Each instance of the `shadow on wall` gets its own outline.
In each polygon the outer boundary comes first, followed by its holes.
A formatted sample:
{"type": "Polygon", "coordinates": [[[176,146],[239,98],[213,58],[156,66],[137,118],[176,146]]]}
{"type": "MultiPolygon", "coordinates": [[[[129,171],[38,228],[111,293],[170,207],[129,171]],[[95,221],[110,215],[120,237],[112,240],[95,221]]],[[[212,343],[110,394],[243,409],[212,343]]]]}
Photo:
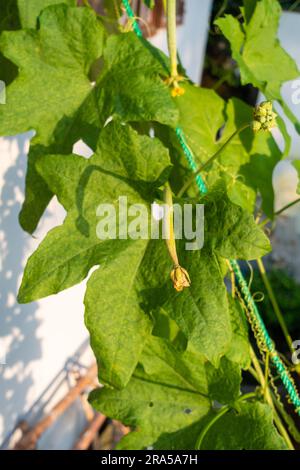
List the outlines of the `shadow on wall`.
{"type": "Polygon", "coordinates": [[[19,305],[16,299],[18,289],[23,269],[23,261],[30,242],[30,238],[22,230],[18,225],[18,216],[21,206],[27,159],[27,150],[28,134],[24,134],[17,137],[1,139],[3,144],[8,150],[8,154],[18,154],[15,163],[8,166],[2,178],[0,193],[0,408],[3,414],[0,418],[0,426],[4,430],[4,434],[14,426],[20,410],[25,410],[29,390],[33,383],[31,375],[31,363],[41,357],[41,348],[37,332],[40,321],[36,316],[37,304],[19,305]],[[12,149],[12,146],[17,146],[17,149],[12,149]]]}

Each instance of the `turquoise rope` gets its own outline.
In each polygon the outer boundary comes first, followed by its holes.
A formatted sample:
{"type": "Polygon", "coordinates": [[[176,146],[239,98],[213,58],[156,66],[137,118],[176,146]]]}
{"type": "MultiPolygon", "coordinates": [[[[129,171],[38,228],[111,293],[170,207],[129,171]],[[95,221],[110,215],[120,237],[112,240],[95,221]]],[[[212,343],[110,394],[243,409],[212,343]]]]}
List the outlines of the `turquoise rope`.
{"type": "MultiPolygon", "coordinates": [[[[175,132],[183,150],[192,171],[195,172],[197,171],[197,166],[192,152],[188,146],[183,132],[181,128],[177,127],[175,132]]],[[[206,194],[207,192],[207,188],[201,176],[200,174],[196,175],[196,182],[199,188],[201,194],[206,194]]]]}
{"type": "Polygon", "coordinates": [[[138,37],[142,37],[143,35],[143,34],[139,26],[135,16],[131,7],[128,0],[122,0],[124,6],[128,17],[132,20],[132,27],[134,31],[138,37]]]}
{"type": "MultiPolygon", "coordinates": [[[[297,413],[300,415],[300,397],[292,380],[288,370],[276,351],[272,340],[269,335],[258,309],[249,289],[246,281],[237,262],[234,259],[229,261],[235,275],[245,302],[250,313],[255,323],[259,328],[260,336],[264,344],[266,351],[268,351],[271,359],[285,387],[291,401],[294,405],[297,413]]],[[[186,141],[183,130],[179,127],[177,127],[175,132],[179,142],[188,161],[190,167],[193,172],[197,172],[197,167],[194,156],[186,141]]],[[[138,37],[142,37],[142,32],[136,20],[128,0],[122,0],[124,7],[129,18],[132,19],[132,27],[138,37]]],[[[208,190],[205,183],[200,175],[196,175],[195,180],[201,194],[206,194],[208,190]]]]}

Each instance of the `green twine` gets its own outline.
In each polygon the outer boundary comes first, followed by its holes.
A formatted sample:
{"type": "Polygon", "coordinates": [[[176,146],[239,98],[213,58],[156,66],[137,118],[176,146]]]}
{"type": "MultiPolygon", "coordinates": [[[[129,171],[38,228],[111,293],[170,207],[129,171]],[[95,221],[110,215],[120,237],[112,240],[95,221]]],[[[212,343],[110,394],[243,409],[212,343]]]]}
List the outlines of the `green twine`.
{"type": "MultiPolygon", "coordinates": [[[[181,128],[177,127],[175,132],[183,150],[192,171],[195,172],[197,171],[197,166],[192,152],[188,146],[183,132],[181,128]]],[[[207,193],[207,188],[200,174],[196,175],[196,182],[199,188],[200,192],[201,193],[203,194],[207,193]]]]}
{"type": "MultiPolygon", "coordinates": [[[[247,306],[249,310],[249,314],[252,316],[255,323],[259,329],[260,335],[264,343],[266,350],[269,351],[271,359],[288,393],[290,400],[294,405],[297,413],[300,415],[300,398],[289,372],[276,351],[272,340],[269,335],[258,309],[238,264],[235,260],[230,260],[230,264],[233,270],[247,306]]],[[[175,132],[179,142],[188,161],[190,167],[193,172],[197,172],[197,167],[194,156],[186,141],[183,130],[181,128],[177,127],[175,132]]],[[[132,19],[132,26],[134,31],[138,37],[142,37],[142,32],[136,20],[128,0],[122,0],[124,7],[129,18],[132,19]]],[[[197,175],[195,180],[201,194],[207,194],[207,189],[205,183],[200,175],[197,175]]]]}
{"type": "Polygon", "coordinates": [[[291,378],[289,372],[276,351],[272,340],[259,313],[257,306],[253,298],[243,275],[238,264],[235,260],[230,260],[230,264],[234,272],[245,301],[248,308],[260,330],[261,336],[263,339],[266,349],[270,354],[271,359],[289,395],[291,401],[294,405],[298,414],[300,415],[300,398],[291,378]]]}
{"type": "Polygon", "coordinates": [[[132,27],[134,31],[138,37],[142,37],[143,35],[143,34],[139,26],[135,16],[131,7],[128,0],[122,0],[124,6],[128,17],[132,20],[132,27]]]}

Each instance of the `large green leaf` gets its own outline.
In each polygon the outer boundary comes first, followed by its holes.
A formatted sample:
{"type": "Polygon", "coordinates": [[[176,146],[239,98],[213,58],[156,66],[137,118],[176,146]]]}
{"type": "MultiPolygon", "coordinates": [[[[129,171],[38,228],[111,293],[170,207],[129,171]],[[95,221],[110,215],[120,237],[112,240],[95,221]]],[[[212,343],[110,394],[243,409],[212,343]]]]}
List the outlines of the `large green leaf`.
{"type": "Polygon", "coordinates": [[[175,293],[173,287],[168,283],[166,287],[162,302],[161,308],[172,318],[173,318],[189,341],[189,349],[197,351],[201,353],[214,364],[217,365],[221,357],[228,350],[232,334],[226,294],[226,290],[221,272],[216,255],[209,250],[202,249],[201,251],[187,252],[182,252],[180,258],[181,265],[188,270],[191,280],[191,286],[180,293],[175,293]]]}
{"type": "Polygon", "coordinates": [[[40,30],[25,30],[2,33],[0,41],[0,47],[5,56],[18,66],[19,74],[16,80],[8,87],[6,105],[0,108],[0,135],[12,135],[34,129],[36,133],[31,145],[26,183],[26,198],[20,218],[21,224],[27,231],[32,232],[52,195],[34,167],[37,156],[50,152],[71,153],[73,143],[77,140],[79,131],[76,127],[76,116],[80,107],[93,88],[88,76],[92,64],[103,52],[104,29],[91,9],[83,8],[72,8],[62,4],[50,7],[43,11],[40,17],[40,30]]]}
{"type": "Polygon", "coordinates": [[[155,48],[148,46],[131,33],[110,37],[105,52],[105,71],[99,83],[94,88],[88,77],[92,65],[101,54],[103,49],[104,29],[90,8],[71,8],[64,5],[58,5],[46,9],[40,16],[40,29],[36,31],[23,31],[3,34],[0,44],[1,49],[5,55],[20,67],[20,74],[7,90],[7,105],[0,111],[0,133],[5,136],[34,129],[38,135],[33,139],[30,153],[26,185],[26,199],[20,217],[21,224],[29,233],[34,230],[51,196],[43,181],[36,172],[35,163],[38,155],[52,153],[69,154],[72,148],[73,143],[81,137],[94,148],[101,128],[110,115],[117,115],[125,121],[153,120],[172,125],[176,124],[178,114],[167,87],[160,78],[161,74],[167,74],[164,60],[155,48]]]}
{"type": "MultiPolygon", "coordinates": [[[[1,13],[0,26],[0,34],[2,31],[15,30],[20,29],[20,24],[19,13],[17,5],[17,0],[0,0],[0,9],[1,13]]],[[[0,80],[5,82],[6,86],[16,77],[18,72],[17,67],[13,63],[3,56],[3,55],[0,51],[0,80]]]]}
{"type": "Polygon", "coordinates": [[[42,10],[43,10],[49,6],[54,5],[60,4],[64,3],[70,6],[76,6],[76,0],[21,0],[17,0],[22,28],[26,29],[31,28],[35,29],[37,20],[42,10]]]}
{"type": "Polygon", "coordinates": [[[127,437],[122,441],[121,448],[139,449],[152,445],[158,437],[167,432],[175,432],[203,419],[211,409],[211,400],[218,399],[226,400],[230,395],[233,399],[239,395],[239,388],[241,378],[239,368],[225,359],[217,370],[203,360],[203,356],[187,352],[183,354],[178,353],[169,343],[157,338],[151,337],[148,341],[142,354],[140,363],[127,387],[121,391],[106,389],[94,390],[90,396],[91,404],[97,409],[108,416],[113,417],[138,430],[127,437]]]}
{"type": "Polygon", "coordinates": [[[155,121],[175,127],[178,119],[178,111],[171,97],[170,91],[161,78],[168,75],[168,69],[166,63],[166,59],[161,52],[142,39],[137,38],[134,33],[125,33],[120,35],[114,35],[109,37],[104,53],[105,69],[83,111],[83,120],[96,129],[103,125],[109,117],[116,116],[124,121],[155,121]]]}
{"type": "Polygon", "coordinates": [[[62,225],[50,231],[28,262],[19,293],[19,301],[28,302],[55,293],[79,282],[86,276],[89,269],[94,265],[116,255],[119,247],[126,247],[132,240],[100,240],[96,233],[97,222],[96,209],[100,203],[111,203],[115,208],[119,206],[119,195],[128,197],[128,205],[141,203],[148,204],[149,191],[147,184],[155,183],[157,177],[169,167],[170,163],[167,151],[158,140],[139,135],[128,126],[115,123],[111,123],[102,131],[97,152],[89,159],[73,155],[65,156],[43,156],[38,163],[38,170],[69,213],[62,225]],[[140,177],[146,186],[137,187],[137,181],[140,177]],[[131,141],[131,152],[125,150],[127,143],[131,141]],[[138,191],[144,191],[145,200],[138,191]],[[109,144],[116,141],[115,149],[109,144]],[[64,249],[67,244],[68,250],[64,249]]]}
{"type": "MultiPolygon", "coordinates": [[[[37,250],[28,260],[18,298],[20,302],[27,302],[61,291],[83,280],[93,266],[101,264],[100,268],[93,273],[89,281],[85,298],[86,312],[86,323],[91,335],[92,346],[98,361],[101,381],[117,387],[122,387],[127,383],[136,365],[146,337],[150,332],[152,323],[149,315],[142,306],[141,292],[149,286],[149,279],[145,280],[144,271],[147,269],[149,278],[155,257],[155,249],[148,247],[148,240],[116,239],[99,239],[96,232],[98,221],[96,211],[99,204],[107,204],[116,209],[116,214],[119,218],[119,196],[127,197],[127,206],[141,204],[147,208],[149,217],[152,187],[157,187],[167,177],[170,164],[168,152],[157,139],[139,135],[128,126],[112,122],[103,129],[96,153],[88,160],[75,155],[55,156],[45,156],[39,159],[37,167],[43,177],[69,213],[62,225],[50,231],[37,250]]],[[[117,229],[121,230],[125,226],[117,219],[117,229]]],[[[163,261],[160,253],[156,265],[163,261]]],[[[166,247],[163,256],[168,259],[166,247]]]]}
{"type": "Polygon", "coordinates": [[[180,263],[188,272],[191,279],[191,286],[180,293],[176,293],[169,281],[162,292],[150,291],[148,295],[157,298],[157,307],[161,314],[166,314],[175,321],[188,341],[188,348],[202,353],[208,360],[217,365],[220,357],[226,353],[231,346],[232,334],[226,289],[223,280],[224,274],[221,257],[227,258],[253,259],[265,255],[270,249],[270,242],[263,232],[255,223],[252,215],[230,201],[223,184],[217,183],[208,195],[201,199],[205,206],[205,240],[203,250],[189,251],[185,250],[183,244],[178,244],[178,248],[180,263]]]}
{"type": "Polygon", "coordinates": [[[281,12],[281,8],[278,0],[262,0],[257,2],[244,10],[246,20],[242,25],[237,19],[230,15],[217,19],[216,24],[221,30],[230,43],[233,57],[236,61],[239,67],[241,75],[241,80],[243,84],[251,83],[256,87],[270,100],[275,100],[279,101],[287,115],[293,122],[298,131],[300,127],[299,122],[282,100],[281,93],[281,87],[284,82],[297,78],[299,75],[299,71],[294,61],[281,46],[277,36],[278,29],[281,12]]]}
{"type": "Polygon", "coordinates": [[[211,247],[213,251],[225,258],[244,259],[250,260],[259,258],[267,254],[271,249],[270,241],[263,231],[255,222],[253,216],[239,206],[231,202],[226,193],[223,182],[216,184],[208,195],[203,198],[201,202],[205,203],[205,217],[206,229],[205,233],[206,245],[211,247]]]}
{"type": "Polygon", "coordinates": [[[99,365],[99,375],[101,382],[121,388],[126,385],[134,370],[145,342],[146,336],[150,333],[152,323],[141,307],[139,290],[142,283],[139,273],[140,265],[143,263],[148,242],[147,240],[140,240],[130,246],[115,259],[106,265],[100,267],[89,279],[85,299],[85,321],[91,337],[91,344],[99,365]]]}
{"type": "Polygon", "coordinates": [[[210,429],[204,438],[201,449],[212,450],[281,450],[288,449],[283,439],[278,433],[273,425],[273,414],[272,410],[268,405],[264,405],[260,403],[240,403],[237,411],[233,410],[226,414],[215,423],[210,429]]]}
{"type": "MultiPolygon", "coordinates": [[[[202,441],[201,450],[287,450],[286,444],[274,426],[272,418],[272,410],[268,405],[264,405],[258,402],[248,403],[237,403],[238,412],[233,408],[213,425],[209,430],[202,441]]],[[[200,435],[211,420],[215,418],[218,411],[213,410],[206,417],[201,420],[175,432],[162,434],[151,446],[155,449],[170,449],[179,450],[185,449],[194,450],[200,435]]],[[[130,434],[124,438],[119,446],[122,449],[132,449],[144,447],[149,445],[150,439],[137,432],[130,434]]]]}
{"type": "Polygon", "coordinates": [[[251,18],[242,25],[232,15],[227,15],[223,18],[219,18],[216,23],[220,28],[223,33],[230,42],[233,56],[240,68],[242,83],[244,84],[251,83],[258,88],[270,99],[281,99],[280,90],[282,84],[286,81],[299,77],[299,72],[294,61],[281,46],[277,37],[277,33],[281,11],[279,3],[275,0],[262,0],[257,2],[251,18]],[[276,65],[276,73],[273,72],[276,65]]]}
{"type": "Polygon", "coordinates": [[[45,9],[40,18],[40,29],[36,31],[32,30],[2,33],[0,46],[5,55],[13,61],[19,68],[19,76],[7,90],[7,105],[1,108],[0,121],[1,135],[11,135],[33,129],[38,133],[35,139],[35,144],[46,145],[53,144],[60,132],[69,130],[76,112],[92,88],[88,75],[91,65],[102,54],[104,34],[102,26],[97,20],[96,16],[90,9],[82,8],[70,8],[63,4],[45,9]]]}

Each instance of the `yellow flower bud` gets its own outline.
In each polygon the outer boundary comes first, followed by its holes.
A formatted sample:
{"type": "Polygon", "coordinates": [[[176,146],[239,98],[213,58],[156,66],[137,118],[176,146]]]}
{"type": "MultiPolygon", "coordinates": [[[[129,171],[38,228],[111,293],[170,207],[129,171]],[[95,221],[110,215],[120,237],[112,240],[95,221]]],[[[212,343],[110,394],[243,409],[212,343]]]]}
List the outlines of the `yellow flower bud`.
{"type": "Polygon", "coordinates": [[[176,265],[172,271],[171,272],[170,276],[173,283],[174,288],[179,292],[183,290],[185,288],[189,287],[191,283],[189,275],[187,271],[179,265],[176,265]]]}
{"type": "Polygon", "coordinates": [[[261,123],[258,121],[253,121],[252,126],[254,132],[258,132],[261,128],[261,123]]]}
{"type": "Polygon", "coordinates": [[[177,87],[173,87],[171,93],[173,97],[175,97],[182,96],[185,92],[185,90],[179,86],[175,86],[177,87]]]}
{"type": "Polygon", "coordinates": [[[253,130],[256,132],[260,130],[269,131],[276,126],[276,119],[277,115],[272,109],[272,103],[269,101],[265,101],[255,108],[254,113],[253,130]]]}

